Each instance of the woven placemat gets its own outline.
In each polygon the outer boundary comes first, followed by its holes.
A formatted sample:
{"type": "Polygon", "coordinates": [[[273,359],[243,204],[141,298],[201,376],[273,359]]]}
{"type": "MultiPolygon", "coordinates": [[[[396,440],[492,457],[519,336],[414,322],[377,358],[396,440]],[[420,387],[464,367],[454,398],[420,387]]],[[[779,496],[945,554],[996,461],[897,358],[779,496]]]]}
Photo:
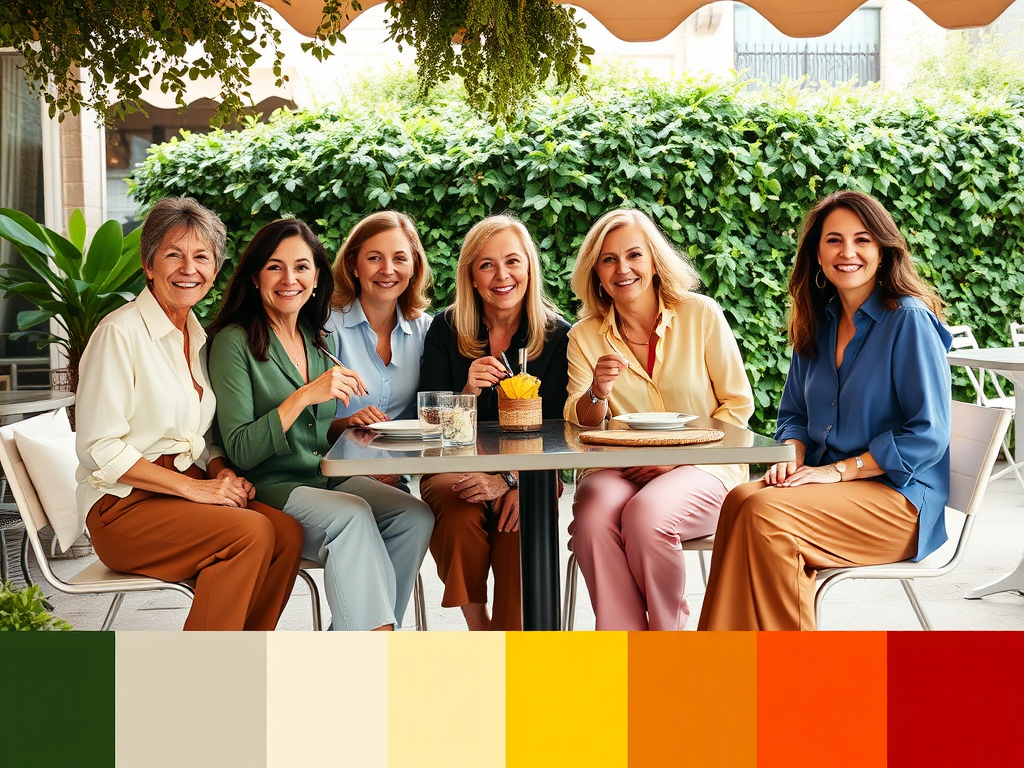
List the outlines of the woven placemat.
{"type": "Polygon", "coordinates": [[[634,446],[643,447],[685,445],[714,442],[722,439],[725,435],[721,430],[695,428],[669,431],[645,430],[607,430],[582,432],[578,438],[583,444],[601,445],[634,446]]]}

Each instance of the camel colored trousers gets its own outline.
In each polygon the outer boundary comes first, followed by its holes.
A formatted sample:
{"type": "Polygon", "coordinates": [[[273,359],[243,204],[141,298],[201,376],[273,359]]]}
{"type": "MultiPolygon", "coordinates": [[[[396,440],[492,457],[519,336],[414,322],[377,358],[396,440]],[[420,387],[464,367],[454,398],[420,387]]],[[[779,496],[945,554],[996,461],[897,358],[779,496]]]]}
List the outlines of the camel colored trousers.
{"type": "MultiPolygon", "coordinates": [[[[103,563],[114,570],[145,575],[171,582],[197,577],[193,603],[184,626],[184,630],[273,630],[291,594],[301,558],[304,532],[297,522],[279,510],[251,500],[245,509],[191,502],[185,499],[137,489],[122,499],[108,493],[93,505],[86,519],[96,553],[103,563]]],[[[206,479],[205,473],[194,465],[181,474],[197,479],[206,479]]],[[[164,456],[153,462],[175,472],[172,456],[164,456]]]]}
{"type": "Polygon", "coordinates": [[[897,562],[914,556],[917,548],[918,517],[917,510],[903,495],[880,482],[869,480],[832,484],[812,484],[786,488],[772,487],[759,480],[736,487],[724,501],[716,534],[710,574],[698,630],[815,630],[814,601],[816,569],[897,562]]]}
{"type": "Polygon", "coordinates": [[[455,472],[434,475],[424,475],[420,481],[420,495],[434,512],[435,524],[430,543],[430,550],[437,566],[438,575],[445,585],[442,603],[443,607],[459,607],[468,603],[486,603],[488,568],[494,571],[494,599],[490,630],[522,630],[522,604],[519,532],[498,532],[497,516],[488,512],[483,504],[466,502],[451,487],[462,475],[455,472]]]}

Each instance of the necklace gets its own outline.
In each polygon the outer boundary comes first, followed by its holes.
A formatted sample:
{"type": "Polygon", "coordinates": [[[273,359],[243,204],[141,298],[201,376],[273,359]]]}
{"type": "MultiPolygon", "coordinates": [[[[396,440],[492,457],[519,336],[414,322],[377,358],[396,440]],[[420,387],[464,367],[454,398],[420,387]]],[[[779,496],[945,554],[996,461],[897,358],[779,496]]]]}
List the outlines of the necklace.
{"type": "MultiPolygon", "coordinates": [[[[650,346],[649,336],[647,341],[636,341],[632,339],[626,334],[624,329],[621,323],[619,323],[619,331],[623,338],[628,342],[635,345],[642,346],[650,346]]],[[[652,332],[653,335],[653,329],[652,332]]]]}
{"type": "Polygon", "coordinates": [[[282,343],[290,360],[301,374],[302,368],[302,364],[305,358],[305,346],[300,332],[299,338],[299,342],[289,339],[285,339],[284,335],[278,334],[278,338],[282,343]]]}

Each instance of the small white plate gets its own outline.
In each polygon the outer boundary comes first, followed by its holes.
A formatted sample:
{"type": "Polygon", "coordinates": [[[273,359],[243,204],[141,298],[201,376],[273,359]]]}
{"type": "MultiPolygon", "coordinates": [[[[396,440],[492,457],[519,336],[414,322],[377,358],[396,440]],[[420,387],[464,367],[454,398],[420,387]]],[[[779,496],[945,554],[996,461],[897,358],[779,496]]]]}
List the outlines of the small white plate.
{"type": "Polygon", "coordinates": [[[666,430],[679,429],[684,428],[687,423],[697,418],[696,415],[672,412],[644,412],[638,413],[623,414],[614,418],[626,423],[631,429],[666,430]]]}
{"type": "Polygon", "coordinates": [[[392,438],[409,439],[413,438],[418,439],[422,439],[418,420],[409,419],[401,420],[378,422],[367,427],[374,430],[382,434],[392,438]]]}

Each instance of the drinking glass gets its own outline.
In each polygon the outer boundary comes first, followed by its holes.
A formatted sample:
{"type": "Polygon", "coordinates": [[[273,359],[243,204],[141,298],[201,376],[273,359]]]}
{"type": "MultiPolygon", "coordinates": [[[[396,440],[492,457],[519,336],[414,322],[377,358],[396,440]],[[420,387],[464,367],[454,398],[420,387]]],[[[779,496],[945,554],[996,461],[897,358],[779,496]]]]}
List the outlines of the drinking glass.
{"type": "Polygon", "coordinates": [[[420,431],[423,438],[429,440],[441,438],[441,422],[440,417],[441,397],[453,394],[449,391],[426,391],[417,393],[417,411],[420,431]]]}
{"type": "Polygon", "coordinates": [[[477,403],[475,395],[451,394],[442,397],[440,406],[441,436],[442,446],[447,447],[467,445],[475,445],[477,428],[477,403]]]}

